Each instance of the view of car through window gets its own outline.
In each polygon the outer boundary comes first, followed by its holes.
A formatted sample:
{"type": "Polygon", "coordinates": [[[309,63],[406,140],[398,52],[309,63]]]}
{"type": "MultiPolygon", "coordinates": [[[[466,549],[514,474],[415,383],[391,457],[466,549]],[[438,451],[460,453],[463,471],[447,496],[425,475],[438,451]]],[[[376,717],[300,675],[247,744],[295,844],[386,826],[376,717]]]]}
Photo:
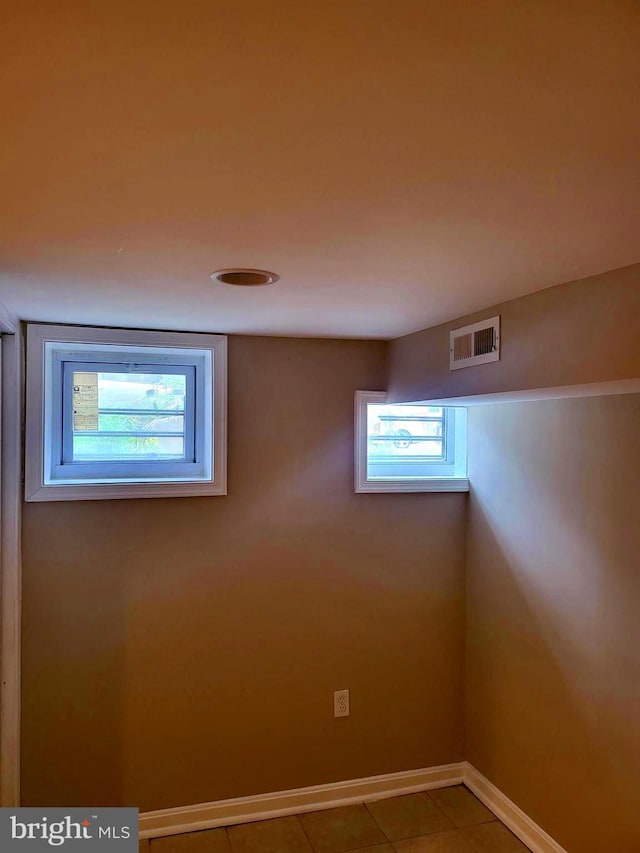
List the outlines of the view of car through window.
{"type": "Polygon", "coordinates": [[[437,459],[443,458],[445,410],[441,407],[406,405],[368,404],[368,432],[369,453],[376,456],[424,456],[437,459]]]}
{"type": "Polygon", "coordinates": [[[401,404],[384,404],[369,403],[367,407],[367,456],[369,477],[418,477],[428,475],[428,467],[445,460],[447,453],[447,411],[442,407],[401,404]]]}

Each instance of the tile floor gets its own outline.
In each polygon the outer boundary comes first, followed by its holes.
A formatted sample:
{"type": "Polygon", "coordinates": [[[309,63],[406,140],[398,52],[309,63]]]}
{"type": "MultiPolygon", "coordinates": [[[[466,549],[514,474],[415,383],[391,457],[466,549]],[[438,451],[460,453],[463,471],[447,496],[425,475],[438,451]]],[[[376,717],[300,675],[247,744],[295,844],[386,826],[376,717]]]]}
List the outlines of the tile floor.
{"type": "Polygon", "coordinates": [[[463,785],[321,811],[140,842],[140,853],[348,853],[440,853],[527,853],[527,848],[488,810],[463,785]]]}

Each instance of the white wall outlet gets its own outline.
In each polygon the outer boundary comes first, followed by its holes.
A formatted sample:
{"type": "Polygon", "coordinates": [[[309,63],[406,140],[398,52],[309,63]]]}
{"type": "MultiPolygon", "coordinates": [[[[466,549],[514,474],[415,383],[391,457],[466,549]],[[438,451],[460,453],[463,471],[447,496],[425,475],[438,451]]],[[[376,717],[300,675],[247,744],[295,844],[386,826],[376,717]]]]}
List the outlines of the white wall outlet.
{"type": "Polygon", "coordinates": [[[334,691],[334,718],[349,716],[350,712],[349,689],[345,689],[343,690],[334,691]]]}

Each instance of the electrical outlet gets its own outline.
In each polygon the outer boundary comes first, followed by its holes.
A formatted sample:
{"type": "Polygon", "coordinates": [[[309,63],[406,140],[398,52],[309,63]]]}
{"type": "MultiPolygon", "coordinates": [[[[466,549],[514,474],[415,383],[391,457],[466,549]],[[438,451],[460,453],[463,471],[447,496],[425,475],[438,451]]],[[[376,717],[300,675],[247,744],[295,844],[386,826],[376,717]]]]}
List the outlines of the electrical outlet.
{"type": "Polygon", "coordinates": [[[348,688],[343,690],[334,691],[334,718],[349,716],[350,712],[349,692],[348,688]]]}

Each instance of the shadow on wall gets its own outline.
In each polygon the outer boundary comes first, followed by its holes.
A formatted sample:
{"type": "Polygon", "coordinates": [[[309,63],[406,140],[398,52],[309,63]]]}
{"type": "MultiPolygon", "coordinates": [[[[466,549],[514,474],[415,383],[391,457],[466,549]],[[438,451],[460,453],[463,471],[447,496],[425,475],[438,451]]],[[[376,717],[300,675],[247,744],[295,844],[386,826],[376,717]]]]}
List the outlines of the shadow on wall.
{"type": "Polygon", "coordinates": [[[467,599],[467,758],[568,850],[625,852],[640,848],[640,793],[636,782],[640,771],[640,661],[637,654],[640,618],[640,589],[637,479],[640,460],[640,395],[476,407],[470,410],[469,451],[472,490],[469,517],[467,599]]]}

